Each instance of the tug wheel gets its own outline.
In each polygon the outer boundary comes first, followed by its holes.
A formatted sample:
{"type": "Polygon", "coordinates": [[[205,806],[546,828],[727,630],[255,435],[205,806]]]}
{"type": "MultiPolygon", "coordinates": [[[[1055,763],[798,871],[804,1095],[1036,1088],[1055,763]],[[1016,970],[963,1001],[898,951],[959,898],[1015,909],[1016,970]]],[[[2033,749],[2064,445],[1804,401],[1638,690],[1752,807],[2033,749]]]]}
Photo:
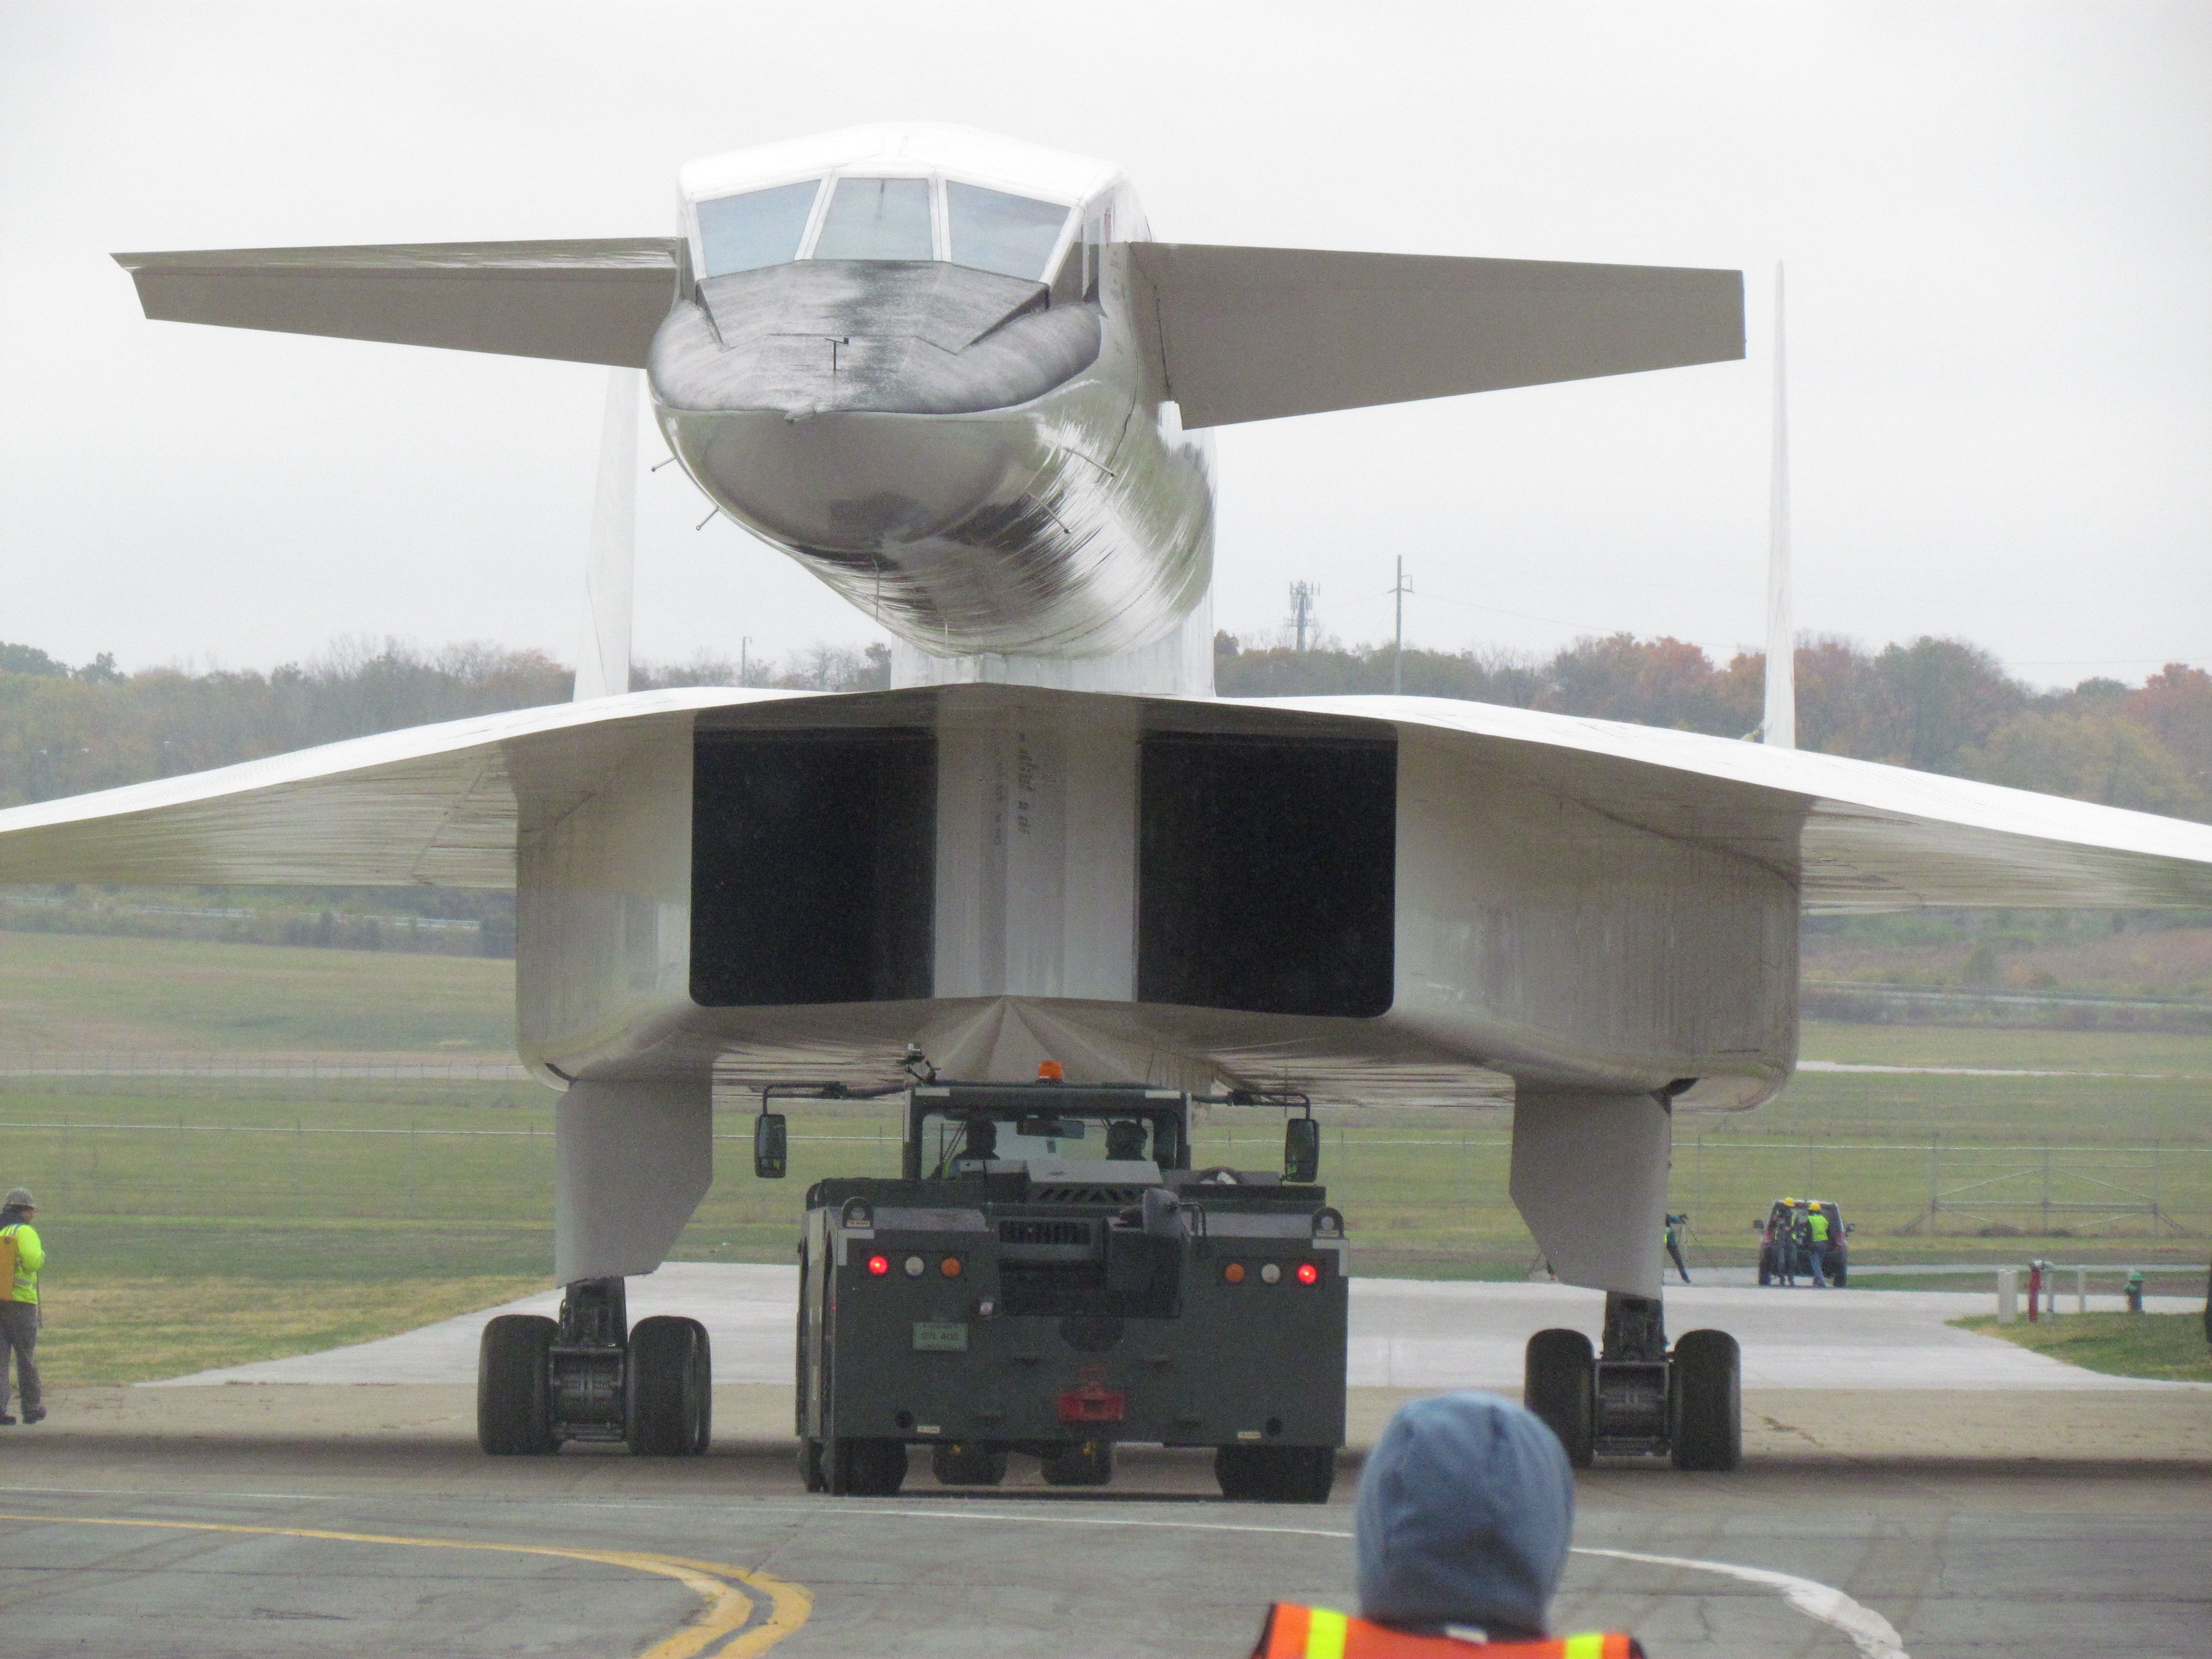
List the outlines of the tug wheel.
{"type": "Polygon", "coordinates": [[[1333,1487],[1336,1455],[1334,1448],[1237,1445],[1217,1448],[1214,1470],[1224,1497],[1231,1501],[1319,1504],[1326,1502],[1333,1487]]]}
{"type": "Polygon", "coordinates": [[[1042,1473],[1046,1484],[1061,1486],[1103,1486],[1110,1483],[1113,1468],[1113,1443],[1100,1440],[1070,1443],[1048,1448],[1042,1453],[1042,1473]]]}
{"type": "Polygon", "coordinates": [[[985,1443],[942,1443],[932,1448],[932,1473],[939,1483],[950,1486],[1001,1486],[1007,1472],[1008,1455],[1006,1448],[985,1443]]]}

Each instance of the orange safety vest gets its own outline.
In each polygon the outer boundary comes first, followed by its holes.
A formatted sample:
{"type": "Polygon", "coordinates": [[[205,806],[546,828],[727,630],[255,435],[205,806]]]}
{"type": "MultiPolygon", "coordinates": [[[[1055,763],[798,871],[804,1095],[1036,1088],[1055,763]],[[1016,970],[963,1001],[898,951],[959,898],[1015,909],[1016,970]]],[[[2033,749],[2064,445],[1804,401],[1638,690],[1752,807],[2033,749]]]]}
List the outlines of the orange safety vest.
{"type": "Polygon", "coordinates": [[[1619,1633],[1585,1632],[1532,1642],[1476,1642],[1449,1636],[1412,1634],[1326,1609],[1278,1602],[1273,1606],[1252,1659],[1644,1659],[1643,1650],[1632,1637],[1619,1633]]]}

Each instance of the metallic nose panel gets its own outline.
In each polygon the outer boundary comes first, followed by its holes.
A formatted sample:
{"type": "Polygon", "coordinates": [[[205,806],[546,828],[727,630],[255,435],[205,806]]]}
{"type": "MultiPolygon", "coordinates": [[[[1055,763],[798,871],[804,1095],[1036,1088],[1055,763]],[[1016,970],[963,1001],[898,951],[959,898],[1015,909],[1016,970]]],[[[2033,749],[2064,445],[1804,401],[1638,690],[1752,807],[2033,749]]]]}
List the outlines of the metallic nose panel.
{"type": "Polygon", "coordinates": [[[784,549],[878,621],[928,653],[1095,656],[1138,649],[1166,636],[1203,595],[1210,569],[1211,525],[1203,447],[1162,426],[1142,362],[1094,303],[1054,304],[1042,284],[933,262],[807,261],[705,280],[662,324],[648,365],[658,422],[694,480],[736,520],[784,549]]]}
{"type": "Polygon", "coordinates": [[[656,398],[665,407],[694,411],[773,410],[795,419],[834,411],[920,414],[973,413],[1028,403],[1069,379],[1096,359],[1101,341],[1097,312],[1088,305],[1052,307],[1042,284],[936,262],[808,261],[705,279],[693,304],[678,306],[659,331],[649,365],[656,398]]]}

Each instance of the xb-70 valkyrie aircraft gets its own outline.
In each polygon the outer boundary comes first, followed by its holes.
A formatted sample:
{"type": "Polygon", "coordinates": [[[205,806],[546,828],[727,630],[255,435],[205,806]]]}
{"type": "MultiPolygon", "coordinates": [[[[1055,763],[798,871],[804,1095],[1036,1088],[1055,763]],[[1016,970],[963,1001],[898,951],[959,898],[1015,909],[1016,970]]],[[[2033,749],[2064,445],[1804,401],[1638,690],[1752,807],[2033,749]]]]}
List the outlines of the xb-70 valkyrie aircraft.
{"type": "MultiPolygon", "coordinates": [[[[685,166],[678,234],[637,240],[123,254],[149,317],[566,360],[643,372],[661,434],[704,495],[899,637],[890,690],[836,696],[750,689],[627,692],[626,593],[601,596],[615,641],[569,705],[451,722],[0,813],[0,880],[447,885],[515,890],[519,1050],[559,1100],[555,1267],[572,1308],[553,1358],[486,1376],[488,1412],[524,1411],[501,1391],[547,1389],[588,1417],[595,1377],[620,1393],[623,1278],[656,1269],[709,1185],[714,1079],[896,1087],[911,1056],[975,1090],[1031,1081],[1052,1061],[1072,1088],[1134,1085],[1133,1100],[1285,1091],[1350,1103],[1512,1102],[1511,1197],[1561,1280],[1607,1293],[1603,1353],[1578,1336],[1532,1348],[1531,1393],[1574,1448],[1667,1442],[1668,1421],[1702,1423],[1696,1463],[1736,1458],[1734,1346],[1708,1341],[1692,1376],[1662,1330],[1658,1251],[1674,1112],[1758,1105],[1795,1065],[1800,915],[1923,906],[2212,906],[2212,828],[1815,753],[1466,702],[1390,696],[1234,701],[1212,695],[1211,427],[1742,357],[1738,272],[1160,243],[1113,167],[954,126],[873,125],[685,166]]],[[[841,1273],[867,1205],[833,1215],[841,1273]]],[[[1171,1237],[1177,1206],[1146,1200],[1143,1226],[1171,1237]]],[[[697,1428],[646,1437],[674,1451],[704,1443],[697,1428]]]]}

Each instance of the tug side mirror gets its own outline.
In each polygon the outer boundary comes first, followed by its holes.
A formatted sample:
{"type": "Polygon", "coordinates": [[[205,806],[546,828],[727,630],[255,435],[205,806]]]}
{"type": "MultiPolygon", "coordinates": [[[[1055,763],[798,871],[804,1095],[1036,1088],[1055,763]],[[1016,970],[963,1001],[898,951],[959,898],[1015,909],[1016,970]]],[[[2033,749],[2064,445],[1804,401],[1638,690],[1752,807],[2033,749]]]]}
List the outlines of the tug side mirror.
{"type": "Polygon", "coordinates": [[[1285,1125],[1284,1162],[1284,1180],[1299,1183],[1310,1183],[1318,1178],[1321,1147],[1320,1124],[1310,1117],[1287,1119],[1285,1125]]]}
{"type": "Polygon", "coordinates": [[[757,1178],[783,1179],[787,1172],[787,1131],[786,1116],[781,1114],[763,1112],[757,1116],[754,1129],[754,1169],[757,1178]]]}

